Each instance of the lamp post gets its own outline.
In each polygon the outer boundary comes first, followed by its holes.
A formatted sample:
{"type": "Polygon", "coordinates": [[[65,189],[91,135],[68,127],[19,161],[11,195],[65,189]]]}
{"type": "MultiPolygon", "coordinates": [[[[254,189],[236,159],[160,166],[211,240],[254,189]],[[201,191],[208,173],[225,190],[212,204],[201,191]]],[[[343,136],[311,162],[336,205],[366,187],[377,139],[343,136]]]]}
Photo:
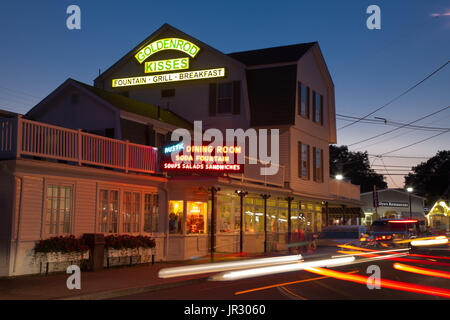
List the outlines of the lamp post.
{"type": "Polygon", "coordinates": [[[264,253],[268,252],[267,251],[268,244],[267,241],[267,199],[271,197],[270,196],[269,194],[261,194],[261,196],[264,200],[264,235],[265,233],[264,240],[264,253]]]}
{"type": "Polygon", "coordinates": [[[409,194],[409,205],[410,219],[412,218],[412,214],[411,201],[411,193],[413,192],[413,188],[411,187],[407,187],[407,191],[409,194]]]}
{"type": "Polygon", "coordinates": [[[216,215],[216,211],[215,200],[216,196],[215,196],[218,191],[220,191],[220,188],[214,186],[209,189],[211,193],[211,237],[210,242],[211,247],[210,258],[212,263],[214,261],[215,241],[215,230],[216,220],[215,222],[216,215]]]}
{"type": "Polygon", "coordinates": [[[240,197],[240,252],[242,255],[243,251],[243,226],[244,228],[243,215],[244,205],[243,201],[244,197],[248,194],[248,192],[241,190],[237,190],[235,191],[240,197]]]}

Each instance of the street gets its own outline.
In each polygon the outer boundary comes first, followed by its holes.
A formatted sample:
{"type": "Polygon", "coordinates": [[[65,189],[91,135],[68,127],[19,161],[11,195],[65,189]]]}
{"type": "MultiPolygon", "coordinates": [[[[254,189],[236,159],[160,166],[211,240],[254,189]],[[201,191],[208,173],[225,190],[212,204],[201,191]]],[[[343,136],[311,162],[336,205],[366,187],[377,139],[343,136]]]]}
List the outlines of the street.
{"type": "MultiPolygon", "coordinates": [[[[402,271],[393,268],[394,263],[417,267],[424,269],[450,272],[450,258],[441,254],[438,256],[433,254],[412,255],[396,258],[362,262],[339,267],[331,268],[342,273],[370,277],[374,271],[367,272],[369,266],[380,266],[380,279],[399,282],[400,290],[385,288],[378,288],[369,289],[366,283],[357,283],[317,274],[307,271],[299,271],[232,281],[209,281],[177,288],[126,296],[118,299],[145,300],[276,300],[352,300],[356,299],[383,300],[426,300],[447,299],[426,290],[422,293],[409,292],[415,289],[414,285],[418,285],[450,290],[450,280],[444,278],[402,271]]],[[[356,261],[363,261],[364,257],[358,257],[356,261]]],[[[315,258],[311,257],[308,261],[315,258]]]]}

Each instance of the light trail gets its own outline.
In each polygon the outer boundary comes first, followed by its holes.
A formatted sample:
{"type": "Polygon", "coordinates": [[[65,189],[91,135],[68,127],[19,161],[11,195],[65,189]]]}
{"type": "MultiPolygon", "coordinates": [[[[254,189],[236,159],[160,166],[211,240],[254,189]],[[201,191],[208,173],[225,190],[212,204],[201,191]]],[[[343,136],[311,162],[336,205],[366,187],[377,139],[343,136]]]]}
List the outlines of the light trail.
{"type": "Polygon", "coordinates": [[[275,257],[256,259],[250,259],[239,261],[226,262],[218,263],[210,263],[198,265],[190,266],[185,266],[170,268],[165,268],[160,270],[158,274],[159,278],[168,278],[199,274],[232,270],[241,269],[249,267],[258,267],[277,264],[283,264],[301,261],[302,255],[291,255],[289,256],[275,257]]]}
{"type": "MultiPolygon", "coordinates": [[[[439,288],[427,286],[419,285],[396,281],[383,279],[380,279],[380,286],[384,288],[397,290],[430,295],[438,296],[448,298],[450,298],[450,290],[439,288]]],[[[366,285],[369,278],[365,276],[345,273],[333,270],[317,267],[312,267],[310,268],[306,268],[305,270],[318,275],[332,277],[341,280],[353,282],[366,285]]]]}
{"type": "Polygon", "coordinates": [[[414,246],[426,246],[440,244],[444,244],[448,243],[448,239],[446,238],[439,238],[441,239],[423,240],[415,240],[411,241],[411,245],[414,246]]]}
{"type": "Polygon", "coordinates": [[[420,257],[434,259],[445,259],[450,260],[450,257],[434,256],[418,254],[409,254],[409,256],[420,257]]]}
{"type": "Polygon", "coordinates": [[[283,265],[264,267],[233,271],[218,274],[210,277],[210,281],[229,281],[262,276],[266,275],[275,274],[286,272],[299,271],[303,270],[309,267],[329,267],[340,266],[348,264],[354,261],[356,259],[352,256],[343,257],[334,259],[329,259],[306,262],[286,264],[283,265]]]}
{"type": "MultiPolygon", "coordinates": [[[[322,277],[318,277],[314,278],[306,279],[290,282],[276,284],[262,287],[235,292],[235,295],[239,295],[257,291],[265,290],[277,287],[290,285],[314,281],[328,278],[330,277],[324,276],[322,277]]],[[[360,271],[356,270],[355,271],[347,272],[350,273],[356,273],[360,271]]]]}
{"type": "Polygon", "coordinates": [[[441,271],[423,268],[407,265],[398,263],[394,263],[393,267],[398,270],[424,275],[443,278],[450,279],[450,272],[441,271]]]}

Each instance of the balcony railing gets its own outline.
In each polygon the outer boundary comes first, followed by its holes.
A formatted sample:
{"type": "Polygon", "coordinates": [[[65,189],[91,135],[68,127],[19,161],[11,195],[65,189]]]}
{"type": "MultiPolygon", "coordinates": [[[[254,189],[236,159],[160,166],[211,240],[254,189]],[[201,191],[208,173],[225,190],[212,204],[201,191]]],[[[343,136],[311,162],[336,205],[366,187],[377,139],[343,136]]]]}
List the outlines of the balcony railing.
{"type": "Polygon", "coordinates": [[[74,130],[25,119],[19,118],[0,118],[0,159],[17,159],[27,156],[66,161],[80,166],[84,164],[117,169],[136,172],[153,173],[159,171],[158,156],[157,148],[141,145],[82,132],[81,129],[74,130]]]}

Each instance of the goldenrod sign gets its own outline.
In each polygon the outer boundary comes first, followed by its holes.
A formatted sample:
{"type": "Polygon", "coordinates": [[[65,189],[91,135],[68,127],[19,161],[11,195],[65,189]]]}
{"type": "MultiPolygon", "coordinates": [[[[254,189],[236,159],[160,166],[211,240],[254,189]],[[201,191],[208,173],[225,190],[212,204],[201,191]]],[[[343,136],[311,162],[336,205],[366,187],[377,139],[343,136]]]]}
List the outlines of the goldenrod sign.
{"type": "Polygon", "coordinates": [[[151,61],[145,62],[145,73],[151,73],[156,72],[169,71],[187,69],[189,68],[189,59],[188,57],[184,57],[182,58],[173,59],[165,60],[151,61]]]}
{"type": "Polygon", "coordinates": [[[191,80],[196,80],[203,79],[225,77],[225,68],[221,68],[199,70],[176,73],[163,74],[151,76],[145,76],[125,78],[115,79],[112,80],[112,87],[122,87],[152,84],[171,82],[191,80]]]}
{"type": "Polygon", "coordinates": [[[175,38],[167,38],[163,39],[157,40],[139,50],[135,57],[139,63],[141,63],[150,56],[157,52],[164,50],[176,50],[181,51],[187,54],[192,57],[196,56],[200,49],[199,47],[189,41],[183,39],[175,38]]]}

